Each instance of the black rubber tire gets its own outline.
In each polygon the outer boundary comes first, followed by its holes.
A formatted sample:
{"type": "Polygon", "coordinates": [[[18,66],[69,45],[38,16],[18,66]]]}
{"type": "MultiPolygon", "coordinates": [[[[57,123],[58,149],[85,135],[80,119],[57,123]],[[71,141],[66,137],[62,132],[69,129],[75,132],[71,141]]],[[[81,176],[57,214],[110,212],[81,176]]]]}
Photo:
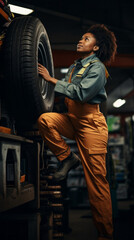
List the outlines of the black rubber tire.
{"type": "Polygon", "coordinates": [[[53,107],[54,99],[54,85],[47,82],[39,76],[38,71],[38,61],[47,68],[51,76],[54,76],[54,72],[53,61],[49,40],[45,29],[43,25],[39,19],[30,15],[25,17],[19,17],[13,20],[8,28],[4,42],[3,47],[4,58],[5,74],[6,91],[5,95],[7,99],[8,106],[10,106],[11,112],[15,118],[17,127],[29,129],[35,123],[37,119],[42,113],[52,111],[53,107]]]}

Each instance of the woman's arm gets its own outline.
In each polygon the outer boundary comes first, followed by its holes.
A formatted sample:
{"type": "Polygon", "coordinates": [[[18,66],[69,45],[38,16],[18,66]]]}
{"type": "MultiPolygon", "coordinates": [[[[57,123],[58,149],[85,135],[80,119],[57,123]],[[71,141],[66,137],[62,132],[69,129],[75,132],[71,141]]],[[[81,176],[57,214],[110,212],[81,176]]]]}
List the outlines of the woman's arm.
{"type": "Polygon", "coordinates": [[[72,99],[73,100],[78,100],[82,102],[86,102],[92,99],[93,98],[103,89],[106,82],[105,71],[105,69],[103,65],[99,63],[93,63],[95,64],[91,64],[91,65],[88,72],[85,77],[81,77],[81,81],[79,78],[77,83],[77,81],[72,81],[71,83],[67,82],[58,81],[55,87],[55,91],[64,95],[67,97],[72,99]]]}
{"type": "Polygon", "coordinates": [[[54,85],[55,83],[55,92],[59,93],[74,100],[78,100],[82,102],[86,102],[95,97],[104,86],[106,82],[105,74],[105,70],[104,65],[102,68],[102,64],[98,63],[99,64],[92,64],[90,67],[88,74],[83,78],[81,80],[79,83],[75,82],[77,83],[70,82],[72,83],[60,81],[50,76],[48,71],[46,68],[39,64],[39,72],[45,80],[53,83],[54,85]]]}

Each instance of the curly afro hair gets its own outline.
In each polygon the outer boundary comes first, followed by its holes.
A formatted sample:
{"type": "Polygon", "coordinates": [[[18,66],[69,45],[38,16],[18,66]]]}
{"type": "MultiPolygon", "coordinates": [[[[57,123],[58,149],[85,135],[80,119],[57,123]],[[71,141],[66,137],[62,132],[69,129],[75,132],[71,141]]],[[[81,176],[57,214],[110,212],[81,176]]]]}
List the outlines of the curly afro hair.
{"type": "Polygon", "coordinates": [[[96,56],[103,62],[108,63],[115,59],[114,58],[116,53],[117,48],[116,39],[116,38],[113,32],[112,32],[103,24],[97,24],[93,25],[86,31],[92,33],[96,39],[97,42],[96,43],[99,47],[99,48],[96,52],[96,56]]]}

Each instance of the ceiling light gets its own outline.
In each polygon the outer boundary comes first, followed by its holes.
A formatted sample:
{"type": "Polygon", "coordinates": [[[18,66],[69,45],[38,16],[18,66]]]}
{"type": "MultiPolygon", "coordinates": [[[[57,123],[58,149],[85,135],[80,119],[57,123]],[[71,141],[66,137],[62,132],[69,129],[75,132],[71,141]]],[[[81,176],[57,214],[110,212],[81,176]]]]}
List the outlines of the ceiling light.
{"type": "Polygon", "coordinates": [[[61,67],[60,72],[65,74],[66,73],[68,72],[68,68],[62,68],[61,67]]]}
{"type": "Polygon", "coordinates": [[[9,5],[11,12],[23,15],[27,15],[33,12],[33,9],[26,8],[14,5],[10,4],[9,5]]]}
{"type": "Polygon", "coordinates": [[[126,103],[126,100],[124,99],[117,99],[113,104],[113,105],[115,108],[119,108],[120,107],[126,103]]]}

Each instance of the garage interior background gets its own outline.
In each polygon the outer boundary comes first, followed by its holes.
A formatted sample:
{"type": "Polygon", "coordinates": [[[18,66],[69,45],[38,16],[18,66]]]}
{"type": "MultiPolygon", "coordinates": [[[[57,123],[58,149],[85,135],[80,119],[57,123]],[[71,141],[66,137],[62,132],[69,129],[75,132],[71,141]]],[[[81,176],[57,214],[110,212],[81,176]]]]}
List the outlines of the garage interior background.
{"type": "MultiPolygon", "coordinates": [[[[127,147],[133,149],[128,135],[132,133],[130,125],[133,123],[134,101],[134,17],[133,12],[134,2],[132,1],[119,0],[107,1],[106,0],[100,1],[86,1],[82,2],[68,0],[67,2],[60,0],[30,1],[27,0],[23,1],[9,1],[9,3],[15,4],[19,4],[22,6],[28,7],[34,10],[34,11],[31,15],[38,17],[44,25],[47,31],[52,49],[55,69],[55,77],[59,79],[64,78],[65,74],[60,72],[64,68],[68,68],[73,62],[73,61],[79,57],[76,51],[76,45],[83,33],[87,30],[90,25],[97,23],[104,23],[110,30],[114,32],[117,39],[117,46],[118,44],[117,54],[114,62],[109,66],[107,66],[109,72],[112,78],[108,80],[106,87],[108,98],[104,111],[108,114],[107,115],[109,126],[109,132],[116,133],[116,141],[122,141],[122,145],[127,142],[127,147]],[[119,98],[127,100],[125,104],[118,108],[113,107],[113,103],[119,98]],[[125,138],[120,140],[120,136],[125,138]]],[[[115,161],[119,162],[122,154],[117,148],[114,152],[115,161]],[[117,150],[118,152],[118,158],[117,155],[117,150]]],[[[128,159],[131,159],[132,152],[128,151],[130,155],[128,159]]],[[[58,110],[63,110],[60,104],[58,110]]],[[[113,135],[109,135],[112,139],[113,143],[113,135]]],[[[120,168],[118,171],[122,171],[120,168]]]]}
{"type": "MultiPolygon", "coordinates": [[[[110,146],[115,166],[116,179],[120,187],[118,188],[117,197],[120,200],[134,199],[134,129],[134,16],[133,12],[134,6],[134,2],[129,0],[95,1],[86,0],[82,2],[81,1],[43,0],[34,1],[32,0],[25,0],[21,1],[9,1],[9,3],[31,8],[35,11],[31,15],[38,17],[44,25],[48,34],[53,54],[55,70],[55,77],[59,79],[64,78],[64,73],[61,72],[61,69],[69,67],[78,56],[76,52],[76,45],[82,35],[90,25],[97,23],[103,23],[116,34],[118,48],[117,51],[117,55],[114,62],[109,66],[107,66],[109,72],[112,78],[108,80],[106,88],[108,96],[108,99],[106,105],[107,118],[109,126],[109,146],[110,146]],[[113,102],[120,98],[126,99],[126,103],[122,106],[118,108],[113,107],[113,102]]],[[[68,185],[70,187],[78,186],[77,176],[74,182],[70,174],[68,185]]],[[[87,205],[87,199],[83,197],[83,204],[87,205]]],[[[76,204],[76,198],[72,204],[76,204]]],[[[81,178],[81,184],[84,184],[81,178]]],[[[73,194],[70,189],[70,195],[73,194]]]]}

